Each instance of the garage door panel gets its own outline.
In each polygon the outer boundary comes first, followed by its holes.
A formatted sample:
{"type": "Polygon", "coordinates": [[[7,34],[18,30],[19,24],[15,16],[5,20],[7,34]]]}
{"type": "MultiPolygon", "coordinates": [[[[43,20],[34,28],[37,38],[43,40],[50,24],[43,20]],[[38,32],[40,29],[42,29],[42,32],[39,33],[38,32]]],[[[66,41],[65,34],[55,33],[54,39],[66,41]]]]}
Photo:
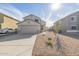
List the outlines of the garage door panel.
{"type": "Polygon", "coordinates": [[[22,33],[36,33],[40,31],[40,27],[38,26],[22,26],[22,33]]]}

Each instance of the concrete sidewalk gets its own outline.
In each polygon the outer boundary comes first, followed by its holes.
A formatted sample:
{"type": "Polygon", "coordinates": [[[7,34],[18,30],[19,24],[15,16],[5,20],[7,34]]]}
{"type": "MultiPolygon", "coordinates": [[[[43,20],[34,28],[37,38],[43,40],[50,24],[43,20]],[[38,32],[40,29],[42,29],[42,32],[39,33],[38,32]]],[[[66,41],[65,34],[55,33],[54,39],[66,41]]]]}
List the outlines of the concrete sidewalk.
{"type": "MultiPolygon", "coordinates": [[[[4,56],[31,56],[32,54],[33,47],[35,42],[36,38],[37,35],[34,35],[28,38],[24,38],[16,40],[13,40],[14,39],[16,39],[14,38],[19,36],[17,35],[12,35],[14,36],[8,37],[2,40],[8,40],[12,39],[12,40],[13,41],[8,41],[0,42],[0,57],[1,55],[4,56]]],[[[1,39],[0,38],[0,40],[1,40],[1,39]]]]}

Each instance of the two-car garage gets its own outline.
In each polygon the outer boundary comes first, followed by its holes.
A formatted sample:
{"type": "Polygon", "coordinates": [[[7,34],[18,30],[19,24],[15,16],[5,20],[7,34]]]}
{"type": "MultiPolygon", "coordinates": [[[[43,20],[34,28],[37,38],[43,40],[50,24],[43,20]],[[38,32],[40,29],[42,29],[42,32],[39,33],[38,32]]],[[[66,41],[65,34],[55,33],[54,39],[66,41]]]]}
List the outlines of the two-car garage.
{"type": "Polygon", "coordinates": [[[30,20],[26,20],[18,24],[19,33],[26,34],[33,34],[41,32],[40,31],[40,24],[35,22],[35,21],[30,20]]]}
{"type": "Polygon", "coordinates": [[[36,25],[21,25],[20,28],[21,28],[20,32],[24,34],[33,34],[41,32],[40,31],[40,27],[36,25]]]}

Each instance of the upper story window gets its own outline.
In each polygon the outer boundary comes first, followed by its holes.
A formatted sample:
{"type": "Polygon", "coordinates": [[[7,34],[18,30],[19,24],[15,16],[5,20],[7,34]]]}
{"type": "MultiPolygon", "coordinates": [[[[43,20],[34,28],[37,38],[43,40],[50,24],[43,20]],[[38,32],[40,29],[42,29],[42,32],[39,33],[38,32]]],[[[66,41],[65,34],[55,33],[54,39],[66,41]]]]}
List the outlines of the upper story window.
{"type": "Polygon", "coordinates": [[[74,16],[72,17],[71,18],[72,23],[73,22],[77,22],[77,18],[78,17],[74,16]]]}
{"type": "Polygon", "coordinates": [[[35,19],[35,22],[38,22],[38,19],[35,19]]]}
{"type": "Polygon", "coordinates": [[[72,22],[74,19],[74,17],[71,17],[72,22]]]}

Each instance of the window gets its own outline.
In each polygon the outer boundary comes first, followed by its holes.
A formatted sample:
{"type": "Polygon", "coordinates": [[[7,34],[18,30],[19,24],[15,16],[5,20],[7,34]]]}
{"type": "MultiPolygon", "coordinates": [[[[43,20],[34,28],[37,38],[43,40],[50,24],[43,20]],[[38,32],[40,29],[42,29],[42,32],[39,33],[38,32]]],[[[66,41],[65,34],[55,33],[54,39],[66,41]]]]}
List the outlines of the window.
{"type": "Polygon", "coordinates": [[[74,17],[72,17],[71,19],[73,22],[74,18],[74,17]]]}
{"type": "Polygon", "coordinates": [[[77,21],[77,17],[76,16],[72,16],[74,17],[71,17],[71,21],[76,22],[77,21]]]}
{"type": "Polygon", "coordinates": [[[71,28],[72,30],[76,30],[78,28],[76,26],[72,26],[71,28]]]}
{"type": "Polygon", "coordinates": [[[35,22],[38,22],[38,19],[35,19],[35,22]]]}

